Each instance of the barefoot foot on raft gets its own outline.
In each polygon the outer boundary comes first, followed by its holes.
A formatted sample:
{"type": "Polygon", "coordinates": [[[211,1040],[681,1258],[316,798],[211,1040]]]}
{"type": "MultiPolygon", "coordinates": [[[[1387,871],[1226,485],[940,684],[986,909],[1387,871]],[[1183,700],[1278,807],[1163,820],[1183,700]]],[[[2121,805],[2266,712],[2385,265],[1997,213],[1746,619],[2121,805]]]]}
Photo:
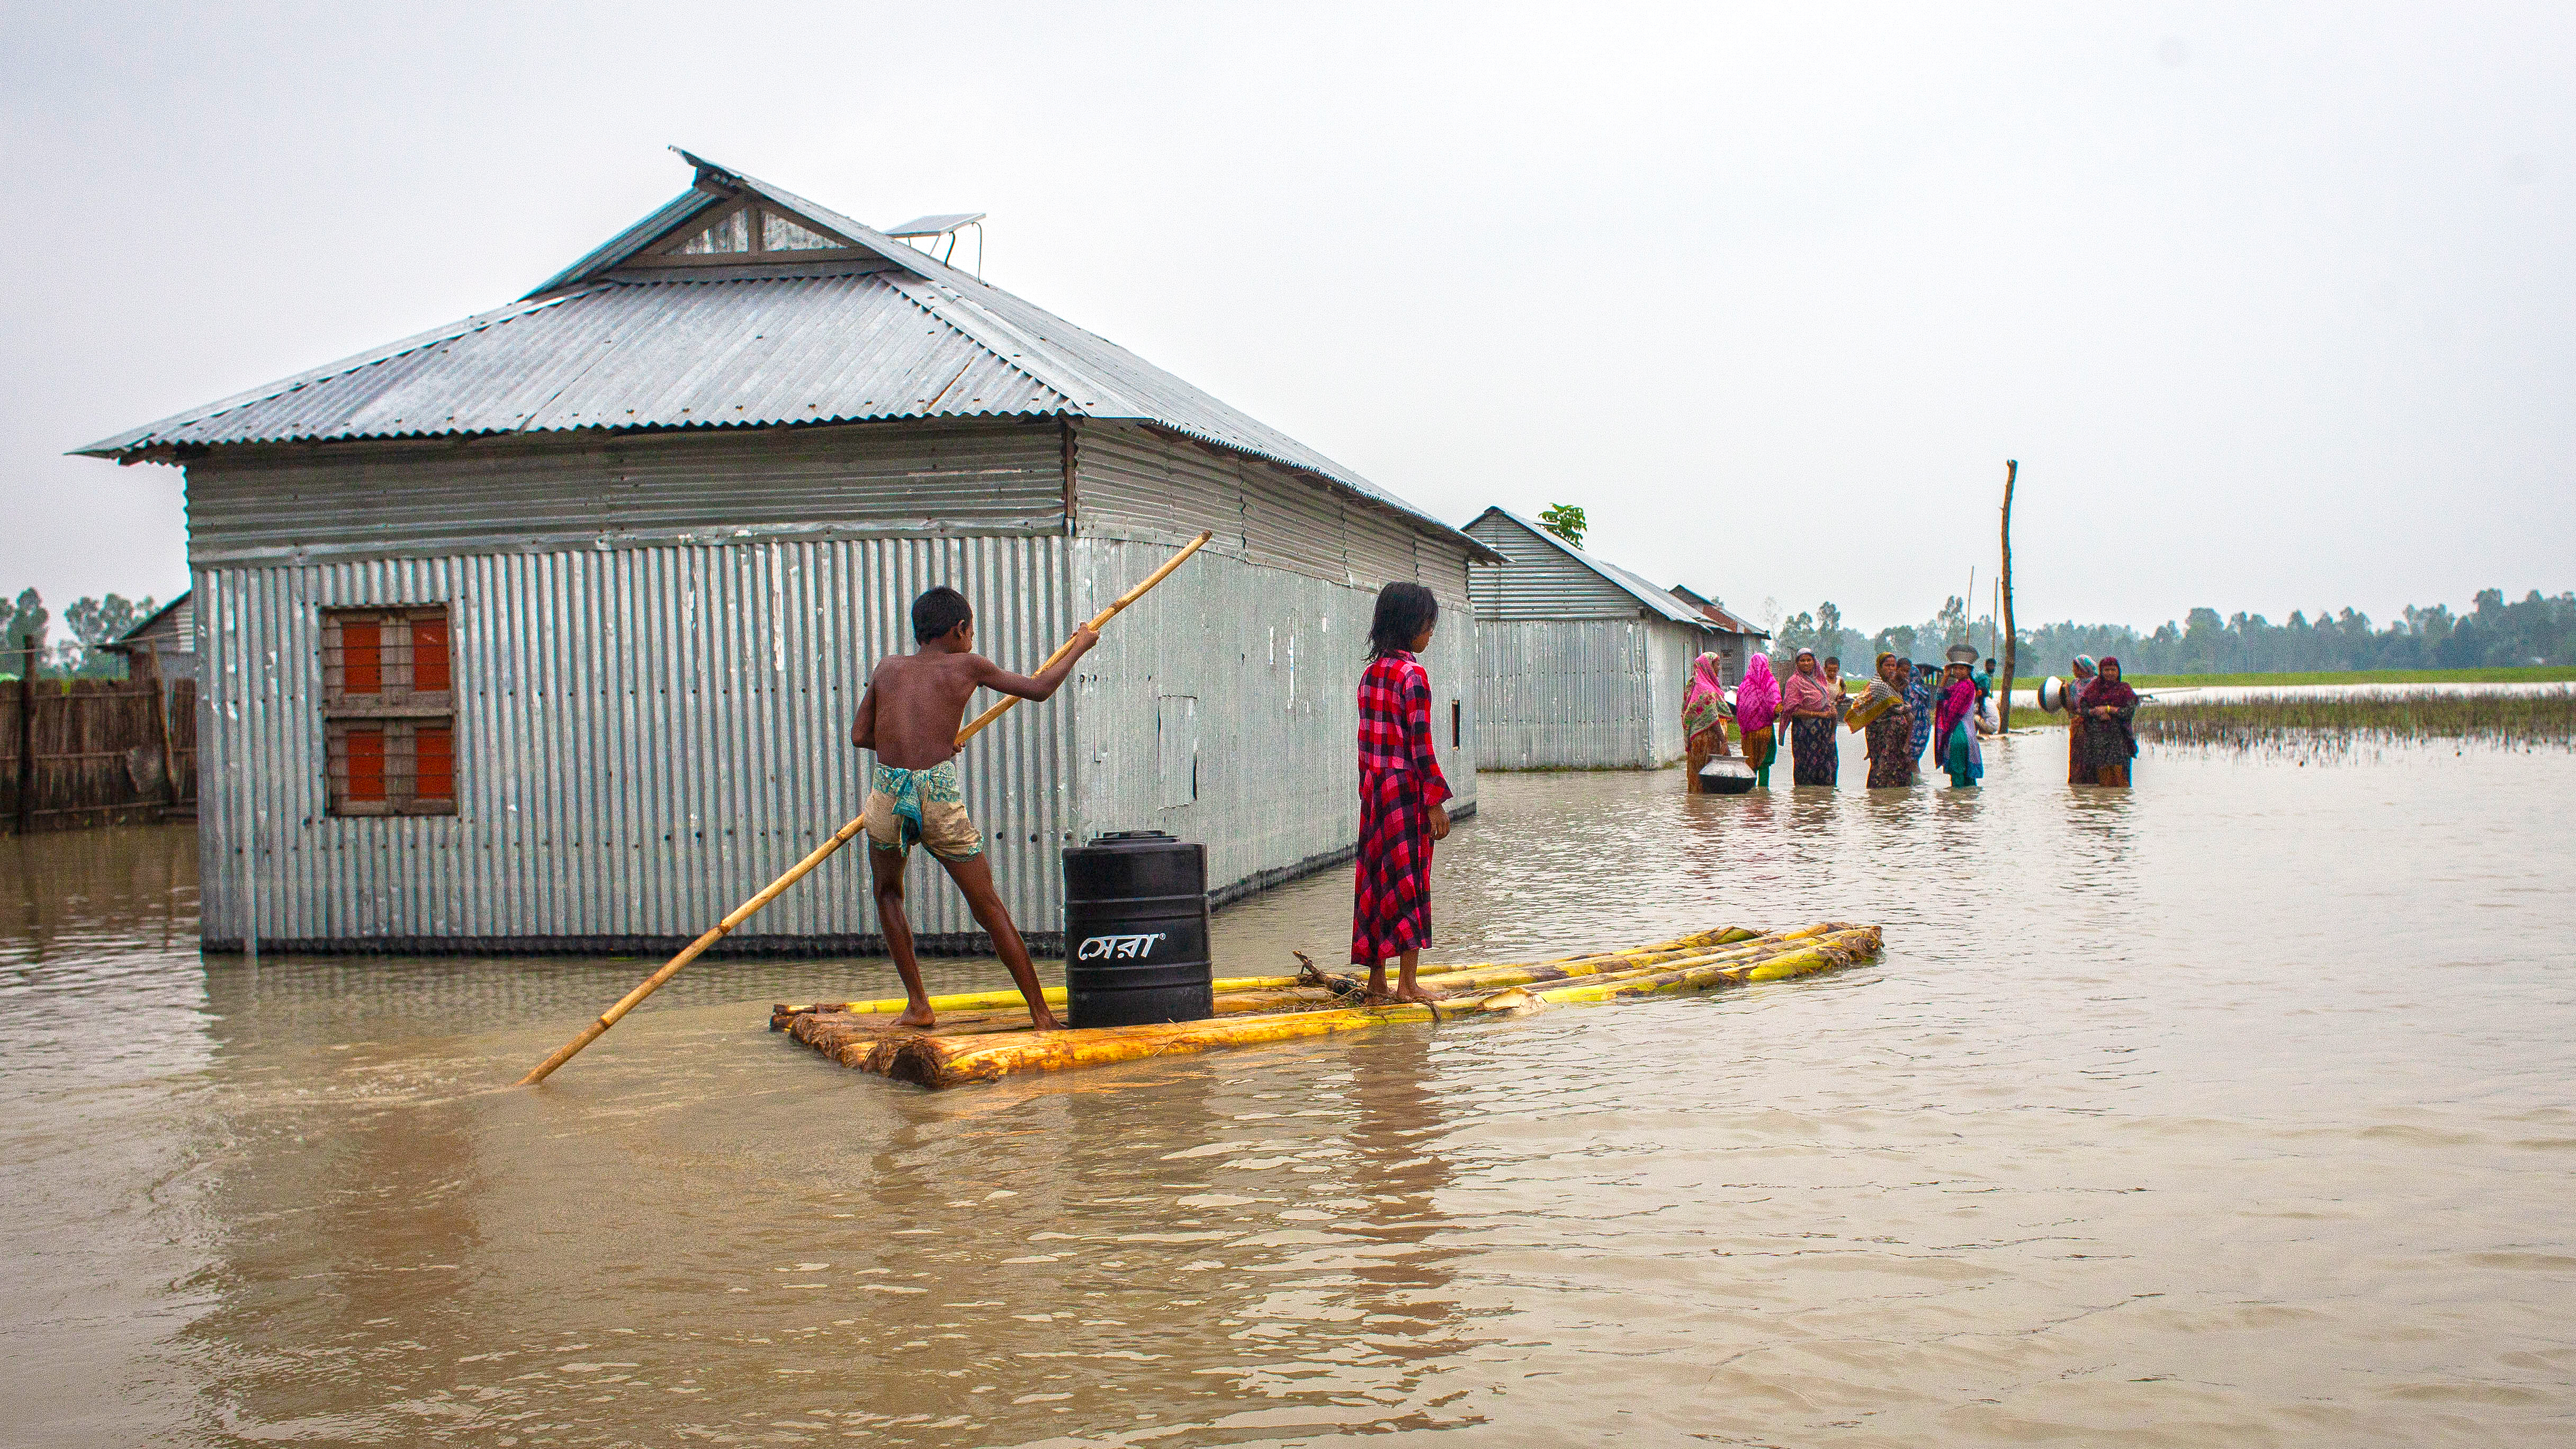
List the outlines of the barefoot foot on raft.
{"type": "Polygon", "coordinates": [[[895,1025],[902,1027],[927,1028],[935,1024],[935,1014],[927,1004],[910,1006],[897,1017],[895,1025]]]}
{"type": "Polygon", "coordinates": [[[1033,1030],[1042,1031],[1054,1031],[1062,1029],[1061,1024],[1050,1011],[1041,1009],[1032,1014],[1033,1030]]]}

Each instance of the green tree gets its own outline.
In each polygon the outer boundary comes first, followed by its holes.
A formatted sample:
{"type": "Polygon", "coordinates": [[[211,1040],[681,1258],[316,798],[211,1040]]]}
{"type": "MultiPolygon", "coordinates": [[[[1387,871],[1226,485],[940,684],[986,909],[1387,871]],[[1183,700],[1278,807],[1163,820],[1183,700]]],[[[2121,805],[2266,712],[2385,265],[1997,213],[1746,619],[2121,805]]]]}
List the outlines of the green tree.
{"type": "Polygon", "coordinates": [[[26,635],[43,635],[50,617],[37,590],[29,587],[19,595],[14,605],[0,601],[0,669],[14,677],[24,669],[24,661],[20,652],[26,635]]]}
{"type": "Polygon", "coordinates": [[[73,638],[59,646],[58,667],[80,678],[122,678],[126,669],[123,660],[100,647],[119,638],[157,610],[154,602],[148,595],[139,605],[110,592],[104,599],[85,597],[68,606],[63,619],[73,638]]]}
{"type": "Polygon", "coordinates": [[[1542,511],[1538,517],[1542,526],[1574,547],[1580,548],[1588,525],[1584,508],[1576,505],[1557,503],[1542,511]]]}

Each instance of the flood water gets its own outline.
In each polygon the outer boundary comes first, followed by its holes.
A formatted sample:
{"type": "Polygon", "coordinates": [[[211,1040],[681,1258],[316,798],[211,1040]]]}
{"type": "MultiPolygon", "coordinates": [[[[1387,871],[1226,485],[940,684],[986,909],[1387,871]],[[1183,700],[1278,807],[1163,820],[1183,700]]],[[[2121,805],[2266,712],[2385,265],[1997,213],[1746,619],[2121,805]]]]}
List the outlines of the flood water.
{"type": "MultiPolygon", "coordinates": [[[[652,963],[200,958],[193,948],[193,843],[182,829],[0,841],[0,1439],[12,1444],[1233,1444],[1386,1433],[1466,1443],[1994,1444],[2565,1444],[2576,1438],[2576,902],[2576,755],[2421,748],[2337,768],[2160,751],[2130,793],[2067,789],[2057,735],[1991,744],[1987,789],[1684,799],[1678,773],[1490,777],[1436,871],[1437,958],[1528,959],[1725,923],[1882,922],[1889,950],[1872,966],[1732,993],[1374,1033],[931,1094],[837,1067],[763,1028],[772,1000],[891,994],[884,963],[702,962],[540,1091],[507,1085],[652,963]]],[[[1220,973],[1279,970],[1293,947],[1338,960],[1349,888],[1339,870],[1220,913],[1220,973]]],[[[933,989],[1004,986],[997,964],[937,962],[933,989]]]]}

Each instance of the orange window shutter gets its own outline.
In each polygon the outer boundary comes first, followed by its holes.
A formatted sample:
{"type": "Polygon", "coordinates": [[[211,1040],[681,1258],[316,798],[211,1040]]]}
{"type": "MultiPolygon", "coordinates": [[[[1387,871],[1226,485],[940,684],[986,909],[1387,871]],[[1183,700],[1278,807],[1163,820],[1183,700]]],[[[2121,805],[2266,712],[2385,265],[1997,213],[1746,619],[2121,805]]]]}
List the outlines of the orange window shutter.
{"type": "Polygon", "coordinates": [[[414,741],[416,774],[413,798],[424,801],[448,801],[454,798],[453,726],[442,724],[422,724],[415,730],[414,741]]]}
{"type": "Polygon", "coordinates": [[[444,618],[414,620],[411,624],[413,690],[421,692],[445,691],[451,689],[451,669],[449,655],[449,624],[444,618]]]}
{"type": "Polygon", "coordinates": [[[344,737],[347,768],[346,798],[354,802],[382,803],[386,798],[386,737],[381,727],[352,727],[348,728],[344,737]]]}
{"type": "Polygon", "coordinates": [[[349,695],[376,695],[383,691],[381,629],[375,620],[361,617],[347,620],[341,625],[343,677],[343,693],[349,695]]]}

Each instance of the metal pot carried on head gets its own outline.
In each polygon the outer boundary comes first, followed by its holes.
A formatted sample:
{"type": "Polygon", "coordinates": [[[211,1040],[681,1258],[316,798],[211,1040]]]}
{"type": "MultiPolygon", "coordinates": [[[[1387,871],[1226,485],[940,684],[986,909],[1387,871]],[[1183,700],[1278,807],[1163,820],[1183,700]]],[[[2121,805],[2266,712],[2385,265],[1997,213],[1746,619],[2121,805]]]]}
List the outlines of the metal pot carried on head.
{"type": "Polygon", "coordinates": [[[2038,699],[2041,710],[2048,712],[2056,712],[2069,706],[2072,701],[2070,686],[2060,678],[2052,675],[2044,679],[2038,690],[2038,699]]]}

